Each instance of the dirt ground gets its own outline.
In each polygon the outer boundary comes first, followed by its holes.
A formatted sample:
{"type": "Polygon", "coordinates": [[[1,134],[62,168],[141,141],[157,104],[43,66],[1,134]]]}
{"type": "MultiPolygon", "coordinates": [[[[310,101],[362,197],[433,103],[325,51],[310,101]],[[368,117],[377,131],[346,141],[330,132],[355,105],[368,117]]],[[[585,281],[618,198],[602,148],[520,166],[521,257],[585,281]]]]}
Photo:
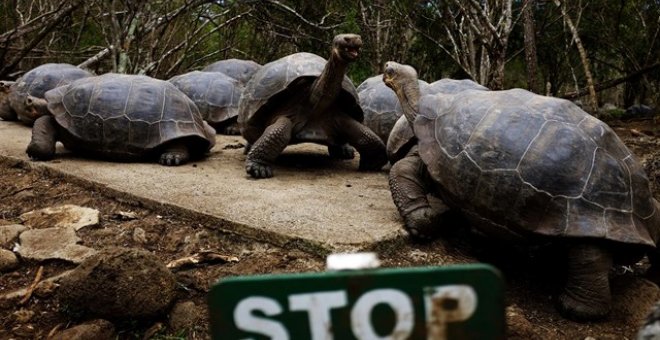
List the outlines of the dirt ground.
{"type": "MultiPolygon", "coordinates": [[[[116,325],[119,339],[139,339],[149,335],[161,339],[208,339],[208,317],[204,308],[206,295],[212,284],[222,277],[252,274],[319,271],[324,269],[324,259],[297,250],[285,249],[220,232],[212,225],[201,224],[195,220],[183,218],[165,210],[148,210],[133,202],[122,201],[106,196],[102,191],[72,183],[63,178],[29,170],[19,163],[0,162],[0,225],[18,223],[20,214],[36,209],[65,204],[73,204],[98,209],[100,213],[100,224],[80,230],[81,244],[96,249],[112,246],[137,247],[151,251],[166,263],[206,249],[238,258],[238,262],[207,264],[175,272],[179,287],[178,301],[194,301],[199,307],[202,317],[195,327],[184,332],[174,332],[167,327],[167,320],[157,320],[148,324],[132,324],[116,325]],[[118,212],[134,212],[138,219],[124,220],[118,212]],[[134,230],[139,227],[145,231],[146,240],[134,237],[134,230]]],[[[633,338],[652,303],[660,298],[658,288],[643,278],[643,271],[649,265],[644,261],[629,267],[616,267],[612,273],[612,289],[615,299],[612,315],[605,321],[594,323],[576,323],[563,319],[555,312],[551,297],[561,283],[561,260],[546,254],[526,253],[498,248],[496,244],[457,231],[431,243],[419,245],[406,242],[384,245],[377,250],[386,267],[454,264],[481,261],[494,264],[503,272],[507,286],[506,296],[508,337],[515,339],[618,339],[633,338]]],[[[54,328],[66,329],[82,321],[68,319],[52,294],[40,294],[21,304],[16,300],[0,300],[0,339],[46,338],[54,328]]],[[[660,198],[660,137],[660,131],[654,121],[609,122],[647,166],[656,198],[660,198]]],[[[17,270],[0,274],[0,295],[30,286],[40,266],[44,267],[43,277],[50,277],[76,266],[59,261],[34,263],[23,261],[17,270]]]]}

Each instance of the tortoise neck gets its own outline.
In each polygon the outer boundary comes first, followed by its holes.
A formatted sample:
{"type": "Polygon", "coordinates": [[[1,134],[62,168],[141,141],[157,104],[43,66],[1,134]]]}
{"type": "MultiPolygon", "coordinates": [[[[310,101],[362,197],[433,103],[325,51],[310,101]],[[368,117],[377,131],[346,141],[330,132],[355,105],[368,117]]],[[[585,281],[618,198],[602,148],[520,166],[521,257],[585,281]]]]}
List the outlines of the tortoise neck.
{"type": "Polygon", "coordinates": [[[348,68],[348,62],[343,60],[333,51],[324,68],[320,76],[312,84],[310,96],[310,103],[313,108],[313,112],[321,112],[324,110],[333,102],[340,92],[342,88],[342,83],[348,68]]]}
{"type": "Polygon", "coordinates": [[[400,88],[395,91],[400,102],[402,109],[403,113],[408,121],[412,127],[419,110],[418,104],[420,96],[419,82],[416,78],[414,81],[410,81],[403,84],[400,88]]]}

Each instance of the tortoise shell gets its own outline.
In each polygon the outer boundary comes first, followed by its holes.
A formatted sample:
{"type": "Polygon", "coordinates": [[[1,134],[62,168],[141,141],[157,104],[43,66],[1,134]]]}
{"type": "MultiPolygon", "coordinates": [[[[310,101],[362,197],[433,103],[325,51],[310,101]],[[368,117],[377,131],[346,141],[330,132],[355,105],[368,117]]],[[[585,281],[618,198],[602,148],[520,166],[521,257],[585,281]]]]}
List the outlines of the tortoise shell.
{"type": "Polygon", "coordinates": [[[45,92],[56,87],[68,84],[73,81],[82,78],[94,76],[93,74],[87,71],[70,64],[56,63],[49,63],[37,67],[27,72],[15,83],[10,87],[9,102],[11,107],[16,113],[19,119],[28,124],[34,123],[33,119],[27,117],[26,107],[25,102],[28,95],[39,98],[44,98],[45,92]]]}
{"type": "MultiPolygon", "coordinates": [[[[397,105],[397,119],[392,127],[386,143],[388,158],[392,164],[406,156],[411,147],[415,144],[413,140],[415,136],[406,118],[402,116],[401,106],[397,105]]],[[[446,78],[435,81],[429,84],[420,80],[420,95],[441,93],[448,94],[453,94],[467,90],[476,90],[489,91],[487,88],[469,79],[457,80],[446,78]]],[[[381,84],[388,89],[391,94],[396,97],[393,91],[384,84],[381,76],[381,84]]],[[[365,108],[365,120],[367,120],[367,111],[365,108]]],[[[399,103],[397,98],[397,104],[399,103]]]]}
{"type": "Polygon", "coordinates": [[[222,73],[195,71],[173,77],[169,81],[190,98],[196,105],[202,115],[203,119],[213,126],[227,122],[238,116],[238,105],[240,97],[244,87],[235,79],[222,73]]]}
{"type": "MultiPolygon", "coordinates": [[[[269,63],[260,68],[248,83],[241,97],[239,105],[239,116],[238,121],[242,131],[248,126],[254,131],[263,132],[271,115],[275,113],[279,103],[286,99],[299,95],[308,95],[310,86],[313,82],[322,72],[326,64],[326,59],[311,53],[302,52],[289,55],[269,63]]],[[[336,100],[341,110],[361,123],[364,119],[363,112],[358,103],[358,97],[355,87],[349,78],[345,76],[342,83],[342,90],[336,100]]]]}
{"type": "Polygon", "coordinates": [[[262,65],[250,60],[234,59],[226,59],[210,64],[201,70],[205,72],[217,72],[222,73],[237,80],[244,86],[262,66],[262,65]]]}
{"type": "Polygon", "coordinates": [[[45,96],[50,111],[59,125],[65,130],[69,138],[63,141],[68,149],[82,151],[88,151],[115,158],[126,158],[139,157],[163,144],[178,139],[187,138],[191,151],[205,153],[214,145],[215,138],[214,131],[203,120],[196,106],[188,97],[169,82],[155,79],[146,76],[111,74],[106,74],[99,76],[80,79],[68,85],[59,87],[47,92],[45,96]]]}
{"type": "Polygon", "coordinates": [[[518,236],[537,235],[572,237],[590,237],[637,245],[655,246],[660,220],[644,169],[611,128],[569,101],[537,95],[521,89],[502,91],[463,91],[453,95],[438,94],[422,96],[419,103],[419,114],[414,123],[420,155],[437,185],[440,196],[446,203],[461,210],[485,233],[512,233],[518,236]]]}

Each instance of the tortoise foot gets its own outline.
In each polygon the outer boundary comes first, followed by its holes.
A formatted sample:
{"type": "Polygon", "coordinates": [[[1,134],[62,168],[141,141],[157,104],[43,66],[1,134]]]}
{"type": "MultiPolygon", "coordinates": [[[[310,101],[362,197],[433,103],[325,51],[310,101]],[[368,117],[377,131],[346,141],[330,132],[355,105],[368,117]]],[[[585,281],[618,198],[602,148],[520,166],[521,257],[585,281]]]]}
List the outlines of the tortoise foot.
{"type": "Polygon", "coordinates": [[[257,179],[264,178],[269,178],[273,176],[272,166],[255,161],[246,161],[246,172],[252,177],[257,179]]]}
{"type": "Polygon", "coordinates": [[[348,160],[353,159],[355,156],[355,149],[349,145],[348,144],[345,144],[341,145],[334,145],[328,146],[328,150],[329,154],[332,158],[348,160]]]}
{"type": "Polygon", "coordinates": [[[427,242],[437,237],[441,222],[441,215],[431,207],[424,207],[414,210],[404,217],[405,222],[404,227],[414,241],[423,242],[427,242]]]}
{"type": "Polygon", "coordinates": [[[27,148],[26,152],[30,159],[36,161],[44,161],[53,160],[55,152],[54,148],[45,147],[36,143],[30,143],[27,148]]]}
{"type": "Polygon", "coordinates": [[[225,127],[220,130],[221,134],[226,135],[240,135],[241,133],[239,128],[237,124],[232,124],[225,127]]]}
{"type": "Polygon", "coordinates": [[[604,298],[585,300],[576,296],[570,292],[563,292],[558,298],[557,307],[561,315],[569,319],[577,321],[594,321],[603,319],[608,316],[611,308],[610,299],[604,298]]]}
{"type": "Polygon", "coordinates": [[[369,155],[365,155],[361,154],[361,157],[359,167],[359,171],[379,171],[388,161],[385,153],[378,153],[378,157],[369,157],[369,155]]]}
{"type": "Polygon", "coordinates": [[[169,151],[161,154],[159,161],[160,165],[171,166],[177,166],[185,164],[188,160],[188,153],[184,151],[169,151]]]}

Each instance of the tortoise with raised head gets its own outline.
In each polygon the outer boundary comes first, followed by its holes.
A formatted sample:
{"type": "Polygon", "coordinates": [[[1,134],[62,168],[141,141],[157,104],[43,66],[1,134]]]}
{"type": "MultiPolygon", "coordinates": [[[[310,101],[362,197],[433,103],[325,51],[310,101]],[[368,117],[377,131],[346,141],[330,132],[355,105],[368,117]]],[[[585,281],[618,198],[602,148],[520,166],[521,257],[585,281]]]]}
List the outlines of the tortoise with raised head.
{"type": "Polygon", "coordinates": [[[335,37],[330,58],[326,60],[314,54],[308,53],[296,53],[264,65],[249,81],[239,103],[239,116],[238,120],[242,135],[248,142],[246,162],[246,172],[256,178],[272,177],[271,165],[288,144],[310,142],[327,145],[331,155],[342,158],[353,158],[353,150],[348,144],[354,146],[360,154],[360,170],[378,170],[387,162],[384,144],[377,135],[361,123],[363,119],[363,113],[358,103],[358,97],[354,86],[346,74],[349,64],[357,59],[362,43],[360,36],[353,34],[343,34],[335,37]]]}
{"type": "Polygon", "coordinates": [[[244,88],[239,81],[222,73],[214,72],[194,71],[173,77],[169,81],[190,98],[197,106],[204,120],[210,125],[215,128],[218,133],[233,135],[240,134],[237,122],[239,100],[244,88]]]}
{"type": "Polygon", "coordinates": [[[262,66],[262,65],[250,60],[237,59],[233,58],[231,59],[221,60],[206,66],[202,71],[207,72],[217,72],[222,73],[239,81],[239,82],[243,87],[262,66]]]}
{"type": "Polygon", "coordinates": [[[419,234],[441,228],[444,215],[429,206],[426,194],[434,192],[451,209],[459,211],[482,233],[497,240],[511,239],[526,242],[549,241],[565,251],[567,256],[567,281],[557,301],[560,312],[571,319],[590,320],[606,317],[612,307],[608,276],[613,260],[634,261],[645,254],[649,255],[654,267],[658,265],[657,241],[660,233],[660,204],[653,198],[644,169],[611,128],[567,100],[542,96],[520,89],[501,91],[466,90],[452,95],[438,93],[420,96],[415,68],[388,61],[385,68],[384,82],[394,90],[401,102],[406,118],[412,122],[417,145],[390,169],[390,187],[392,196],[409,232],[419,234]]]}
{"type": "Polygon", "coordinates": [[[133,161],[154,158],[164,165],[182,165],[191,158],[204,156],[215,144],[215,131],[203,120],[195,104],[183,93],[170,83],[145,76],[112,74],[105,74],[101,76],[81,79],[46,92],[45,99],[34,99],[30,104],[50,113],[37,119],[34,124],[31,141],[27,149],[28,156],[36,160],[51,160],[55,155],[55,144],[59,139],[67,149],[87,156],[122,161],[133,161]]]}
{"type": "Polygon", "coordinates": [[[75,80],[88,77],[95,76],[91,73],[73,65],[62,63],[48,63],[34,68],[23,75],[9,88],[9,103],[18,120],[27,125],[32,125],[36,119],[41,115],[46,114],[46,112],[38,112],[33,110],[25,104],[29,97],[40,98],[44,98],[44,94],[49,90],[68,84],[75,80]]]}

